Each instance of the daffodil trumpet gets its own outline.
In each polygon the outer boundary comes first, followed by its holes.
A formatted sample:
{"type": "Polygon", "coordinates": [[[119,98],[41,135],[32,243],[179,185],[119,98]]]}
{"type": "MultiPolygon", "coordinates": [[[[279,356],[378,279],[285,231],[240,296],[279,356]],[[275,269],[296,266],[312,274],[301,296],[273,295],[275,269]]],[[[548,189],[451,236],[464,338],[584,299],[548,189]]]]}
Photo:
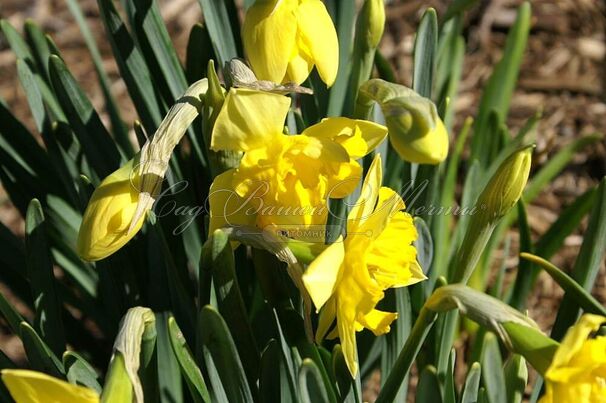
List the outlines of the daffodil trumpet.
{"type": "Polygon", "coordinates": [[[339,239],[324,250],[308,267],[303,276],[303,282],[320,314],[315,341],[320,342],[325,338],[339,337],[350,374],[355,377],[358,371],[356,340],[356,332],[366,328],[379,335],[389,332],[391,322],[397,318],[397,313],[379,311],[375,308],[388,288],[408,286],[427,279],[417,261],[414,242],[417,238],[417,233],[411,216],[402,211],[405,207],[403,200],[394,190],[382,186],[382,172],[380,155],[376,155],[365,178],[360,197],[351,210],[347,219],[347,237],[339,239]],[[329,332],[334,321],[337,325],[329,332]]]}
{"type": "Polygon", "coordinates": [[[300,135],[287,135],[283,133],[285,119],[292,100],[282,95],[240,88],[232,88],[227,95],[221,110],[215,122],[210,145],[211,150],[239,151],[243,153],[239,166],[216,176],[209,193],[210,209],[210,234],[216,229],[236,225],[243,225],[295,233],[302,229],[316,228],[321,233],[312,235],[312,241],[323,243],[326,220],[329,213],[327,207],[328,198],[342,198],[353,192],[362,174],[362,168],[356,160],[371,152],[387,136],[387,130],[384,126],[368,121],[343,118],[329,118],[304,130],[300,135]]]}
{"type": "Polygon", "coordinates": [[[280,84],[290,83],[301,84],[309,75],[315,65],[322,80],[330,87],[336,79],[339,61],[339,46],[336,31],[331,18],[323,2],[319,0],[257,0],[247,11],[242,28],[243,44],[249,61],[256,76],[261,80],[265,80],[280,84]]]}

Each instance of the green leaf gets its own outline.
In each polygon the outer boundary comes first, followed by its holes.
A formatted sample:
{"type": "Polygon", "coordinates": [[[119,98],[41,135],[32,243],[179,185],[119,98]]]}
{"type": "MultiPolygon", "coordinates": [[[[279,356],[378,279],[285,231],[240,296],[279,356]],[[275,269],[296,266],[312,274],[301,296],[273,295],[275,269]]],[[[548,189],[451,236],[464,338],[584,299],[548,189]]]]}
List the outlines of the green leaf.
{"type": "Polygon", "coordinates": [[[150,72],[139,50],[136,46],[125,25],[111,0],[97,0],[100,12],[114,55],[121,76],[125,83],[134,105],[148,134],[154,133],[162,118],[162,113],[159,106],[160,102],[156,95],[155,89],[150,72]]]}
{"type": "Polygon", "coordinates": [[[45,343],[31,326],[26,322],[21,322],[19,334],[22,341],[29,362],[33,369],[46,373],[59,378],[64,378],[64,368],[62,363],[52,351],[49,346],[45,343]]]}
{"type": "Polygon", "coordinates": [[[455,378],[454,380],[455,373],[456,355],[456,351],[453,347],[449,356],[449,360],[447,370],[444,381],[444,400],[443,398],[444,403],[456,403],[455,378]]]}
{"type": "Polygon", "coordinates": [[[520,258],[526,261],[534,263],[546,271],[550,276],[555,281],[563,288],[566,293],[566,295],[574,301],[575,305],[577,305],[586,312],[604,316],[606,316],[606,308],[585,289],[572,278],[560,269],[546,260],[538,256],[528,253],[522,253],[520,258]]]}
{"type": "MultiPolygon", "coordinates": [[[[532,265],[526,260],[519,259],[518,270],[513,288],[513,292],[509,301],[510,305],[519,310],[523,310],[526,304],[526,299],[532,287],[534,278],[532,265]]],[[[520,237],[520,252],[524,252],[533,253],[531,230],[528,221],[525,204],[521,199],[518,203],[518,225],[520,237]]]]}
{"type": "Polygon", "coordinates": [[[173,317],[169,317],[168,322],[168,328],[172,349],[181,369],[181,373],[186,382],[193,400],[197,403],[201,402],[210,403],[210,396],[200,369],[195,362],[185,339],[173,317]]]}
{"type": "Polygon", "coordinates": [[[299,372],[299,378],[300,398],[302,403],[329,402],[328,395],[320,371],[315,363],[310,359],[304,359],[299,372]]]}
{"type": "Polygon", "coordinates": [[[524,199],[528,204],[535,199],[546,185],[550,183],[570,162],[577,152],[587,146],[603,139],[603,135],[588,135],[580,138],[572,142],[563,148],[557,153],[535,174],[529,182],[524,192],[524,199]]]}
{"type": "Polygon", "coordinates": [[[44,34],[38,25],[31,20],[25,20],[24,28],[26,40],[28,43],[32,52],[36,62],[37,70],[42,73],[45,80],[49,81],[48,60],[51,54],[51,50],[46,39],[44,34]]]}
{"type": "Polygon", "coordinates": [[[349,76],[351,68],[350,64],[352,48],[352,42],[356,8],[353,0],[340,0],[335,2],[335,6],[336,16],[333,16],[333,20],[336,20],[335,28],[336,28],[339,45],[339,64],[336,81],[330,89],[328,97],[327,116],[341,116],[349,81],[349,76]]]}
{"type": "Polygon", "coordinates": [[[60,58],[54,55],[49,58],[50,74],[53,87],[64,108],[69,121],[81,145],[86,156],[99,178],[104,178],[117,169],[120,164],[120,155],[115,144],[100,119],[86,95],[79,86],[60,58]]]}
{"type": "Polygon", "coordinates": [[[154,83],[159,86],[159,90],[164,94],[164,101],[168,104],[173,104],[187,88],[187,84],[184,72],[161,16],[156,0],[128,0],[129,10],[133,17],[133,30],[136,35],[138,45],[152,74],[154,83]]]}
{"type": "MultiPolygon", "coordinates": [[[[578,255],[571,273],[571,277],[583,288],[588,291],[592,289],[606,250],[606,177],[601,180],[596,192],[596,197],[589,217],[587,229],[578,255]]],[[[560,305],[560,308],[551,334],[554,339],[558,340],[563,337],[567,329],[575,322],[578,315],[578,304],[570,293],[566,293],[560,305]]]]}
{"type": "Polygon", "coordinates": [[[77,0],[66,0],[67,5],[77,24],[91,56],[95,70],[105,101],[105,105],[111,121],[112,131],[118,143],[127,156],[133,155],[133,149],[128,136],[128,132],[121,118],[118,105],[111,91],[111,83],[103,65],[103,61],[100,53],[90,28],[87,22],[80,6],[77,0]]]}
{"type": "Polygon", "coordinates": [[[236,270],[233,252],[229,238],[224,231],[215,231],[208,239],[202,249],[201,268],[212,272],[213,280],[219,311],[227,324],[235,343],[250,384],[254,385],[256,381],[256,375],[259,371],[259,363],[260,357],[250,324],[236,275],[236,270]]]}
{"type": "Polygon", "coordinates": [[[259,381],[260,397],[260,401],[264,403],[282,402],[286,403],[295,402],[295,394],[290,386],[291,381],[279,348],[278,343],[274,338],[270,340],[261,354],[261,367],[259,381]]]}
{"type": "Polygon", "coordinates": [[[11,329],[12,332],[18,335],[20,332],[20,324],[26,320],[21,316],[10,302],[5,298],[4,294],[0,293],[0,311],[11,329]]]}
{"type": "Polygon", "coordinates": [[[519,7],[516,20],[509,32],[502,58],[496,66],[483,92],[477,117],[474,127],[474,135],[472,139],[472,149],[471,158],[478,158],[484,168],[489,164],[491,155],[485,150],[495,150],[494,145],[499,139],[491,132],[487,130],[489,117],[492,111],[496,112],[500,123],[505,122],[511,99],[516,83],[530,28],[531,12],[530,3],[526,2],[519,7]]]}
{"type": "Polygon", "coordinates": [[[471,366],[467,374],[463,388],[461,392],[461,396],[460,403],[473,403],[477,402],[478,398],[478,391],[480,383],[481,377],[481,367],[478,362],[474,362],[471,366]]]}
{"type": "Polygon", "coordinates": [[[84,358],[77,353],[72,351],[66,351],[63,355],[63,363],[65,370],[67,379],[70,383],[87,387],[92,389],[101,394],[101,381],[97,373],[91,364],[87,362],[84,358]]]}
{"type": "Polygon", "coordinates": [[[361,393],[358,386],[359,382],[359,372],[356,380],[352,379],[351,375],[348,369],[342,350],[341,345],[338,344],[334,347],[332,355],[333,359],[332,364],[332,371],[334,374],[336,381],[338,396],[340,402],[352,403],[361,401],[361,393]]]}
{"type": "Polygon", "coordinates": [[[526,364],[526,360],[520,355],[514,354],[505,362],[504,372],[506,381],[507,395],[507,403],[520,403],[523,401],[526,385],[528,378],[528,370],[526,364]]]}
{"type": "Polygon", "coordinates": [[[206,72],[206,66],[208,66],[209,61],[216,59],[212,46],[210,37],[207,28],[198,22],[197,24],[193,25],[190,32],[186,52],[186,64],[185,73],[189,84],[193,83],[203,78],[206,72]]]}
{"type": "Polygon", "coordinates": [[[435,367],[431,366],[427,366],[420,372],[416,393],[415,402],[432,402],[438,403],[442,402],[442,398],[440,384],[435,367]]]}
{"type": "Polygon", "coordinates": [[[487,332],[484,337],[484,347],[482,353],[482,377],[484,386],[490,403],[506,403],[507,392],[500,349],[496,336],[492,332],[487,332]]]}
{"type": "Polygon", "coordinates": [[[46,232],[46,224],[42,208],[38,200],[34,199],[30,202],[27,212],[25,227],[26,235],[26,258],[28,275],[34,300],[35,314],[34,325],[36,329],[48,344],[52,351],[58,356],[65,350],[65,337],[62,318],[62,304],[55,290],[55,280],[53,272],[53,263],[50,252],[46,232]]]}
{"type": "Polygon", "coordinates": [[[579,225],[584,216],[588,214],[595,201],[596,189],[593,187],[580,196],[560,213],[557,219],[541,237],[536,243],[535,248],[537,255],[547,259],[551,258],[560,248],[563,245],[564,241],[579,225]]]}
{"type": "Polygon", "coordinates": [[[231,336],[226,323],[218,312],[212,306],[208,305],[201,309],[200,314],[198,331],[202,341],[203,353],[211,385],[213,401],[223,401],[247,403],[254,401],[253,394],[250,388],[234,342],[231,336]]]}
{"type": "Polygon", "coordinates": [[[436,55],[437,57],[438,37],[438,33],[437,14],[433,8],[428,8],[425,12],[418,27],[415,40],[413,57],[414,61],[413,70],[413,87],[416,92],[424,97],[431,98],[436,55]]]}
{"type": "Polygon", "coordinates": [[[236,42],[232,31],[228,9],[227,2],[218,0],[198,0],[202,9],[206,26],[208,30],[215,53],[218,57],[221,68],[227,62],[233,58],[238,57],[236,42]]]}
{"type": "Polygon", "coordinates": [[[181,401],[183,397],[180,362],[178,358],[175,354],[172,345],[171,331],[168,320],[171,317],[169,312],[156,313],[156,327],[157,337],[156,341],[157,349],[156,359],[157,365],[157,386],[162,395],[160,399],[161,403],[167,403],[181,401]]]}

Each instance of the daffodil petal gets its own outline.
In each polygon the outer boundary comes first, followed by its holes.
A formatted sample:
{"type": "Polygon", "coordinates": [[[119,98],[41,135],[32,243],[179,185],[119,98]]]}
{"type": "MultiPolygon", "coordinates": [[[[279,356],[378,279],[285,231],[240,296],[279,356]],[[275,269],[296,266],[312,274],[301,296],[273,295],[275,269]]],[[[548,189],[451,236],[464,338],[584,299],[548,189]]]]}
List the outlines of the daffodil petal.
{"type": "Polygon", "coordinates": [[[232,187],[232,181],[234,170],[232,169],[217,176],[214,180],[210,187],[209,194],[210,213],[209,228],[209,234],[211,234],[217,229],[233,225],[254,225],[256,218],[256,208],[248,203],[247,205],[247,200],[239,196],[232,187]]]}
{"type": "Polygon", "coordinates": [[[99,402],[99,395],[93,390],[85,387],[74,385],[39,372],[27,370],[8,370],[2,370],[2,379],[14,400],[18,403],[59,403],[63,402],[84,403],[95,403],[99,402]]]}
{"type": "Polygon", "coordinates": [[[339,57],[339,46],[336,31],[331,18],[324,4],[318,0],[310,0],[301,3],[297,10],[297,19],[299,32],[310,51],[319,74],[323,81],[330,87],[335,81],[338,69],[339,57]]]}
{"type": "Polygon", "coordinates": [[[296,45],[297,21],[295,10],[297,6],[296,0],[257,0],[247,11],[242,29],[243,43],[251,66],[257,78],[261,80],[267,80],[277,83],[281,83],[285,77],[290,59],[296,45]]]}
{"type": "Polygon", "coordinates": [[[380,154],[377,154],[373,160],[364,180],[359,198],[351,209],[348,218],[348,232],[356,232],[356,228],[372,214],[378,199],[382,181],[382,163],[380,154]]]}
{"type": "Polygon", "coordinates": [[[370,330],[377,336],[390,332],[390,324],[398,317],[398,313],[386,312],[374,309],[365,315],[363,315],[358,319],[362,325],[366,328],[370,330]]]}
{"type": "Polygon", "coordinates": [[[345,254],[342,236],[337,241],[329,245],[308,267],[303,276],[303,282],[315,305],[318,311],[323,306],[333,293],[341,272],[341,267],[345,254]]]}
{"type": "Polygon", "coordinates": [[[285,119],[289,109],[291,100],[287,97],[278,94],[247,89],[238,89],[232,88],[229,92],[220,111],[214,126],[211,141],[211,150],[224,150],[245,151],[266,145],[282,133],[285,119]]]}

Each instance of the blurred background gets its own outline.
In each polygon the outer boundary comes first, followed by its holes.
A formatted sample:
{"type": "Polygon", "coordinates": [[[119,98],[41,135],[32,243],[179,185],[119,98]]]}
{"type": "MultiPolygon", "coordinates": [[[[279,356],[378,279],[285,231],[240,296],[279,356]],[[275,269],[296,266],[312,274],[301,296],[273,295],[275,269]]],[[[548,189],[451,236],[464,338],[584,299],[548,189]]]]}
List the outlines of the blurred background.
{"type": "MultiPolygon", "coordinates": [[[[600,0],[532,0],[533,24],[508,122],[512,134],[539,110],[544,114],[538,126],[537,146],[533,162],[533,170],[542,165],[557,151],[574,139],[589,134],[606,132],[606,4],[600,0]]],[[[456,122],[451,138],[456,136],[461,123],[477,109],[481,90],[503,49],[506,35],[515,18],[515,8],[522,2],[515,0],[486,0],[478,2],[467,15],[464,31],[467,44],[462,80],[455,106],[456,122]]],[[[0,0],[0,17],[6,19],[20,31],[27,19],[35,20],[46,33],[50,34],[62,53],[67,65],[104,119],[103,100],[89,53],[76,23],[63,0],[0,0]]],[[[566,170],[528,207],[528,218],[534,236],[539,236],[553,223],[562,209],[606,174],[606,140],[580,151],[566,170]]],[[[438,16],[443,15],[450,0],[394,0],[387,2],[387,25],[381,46],[382,54],[388,58],[396,69],[400,84],[411,85],[412,55],[415,29],[424,10],[430,6],[436,8],[438,16]]],[[[131,124],[136,115],[111,54],[110,44],[104,39],[104,30],[95,0],[81,0],[81,6],[94,33],[112,83],[113,94],[120,104],[125,121],[131,124]]],[[[158,0],[163,18],[167,25],[178,54],[183,62],[189,31],[194,24],[203,20],[197,0],[158,0]]],[[[0,95],[18,118],[26,122],[34,133],[35,129],[22,88],[17,79],[14,53],[10,51],[4,38],[0,36],[0,95]]],[[[547,331],[552,324],[562,291],[542,272],[530,301],[530,315],[547,331]]],[[[584,222],[580,230],[567,238],[563,249],[551,260],[566,271],[571,268],[582,240],[584,222]]],[[[13,207],[0,185],[0,221],[17,233],[23,234],[23,220],[13,207]]],[[[23,361],[22,343],[0,322],[0,348],[16,362],[23,361]]],[[[500,255],[500,259],[513,274],[517,261],[517,232],[511,232],[512,246],[508,256],[500,255]]],[[[593,293],[602,303],[606,302],[606,269],[603,262],[593,293]]],[[[27,316],[31,315],[0,283],[0,290],[27,316]]],[[[374,384],[370,381],[366,391],[371,394],[374,384]]]]}

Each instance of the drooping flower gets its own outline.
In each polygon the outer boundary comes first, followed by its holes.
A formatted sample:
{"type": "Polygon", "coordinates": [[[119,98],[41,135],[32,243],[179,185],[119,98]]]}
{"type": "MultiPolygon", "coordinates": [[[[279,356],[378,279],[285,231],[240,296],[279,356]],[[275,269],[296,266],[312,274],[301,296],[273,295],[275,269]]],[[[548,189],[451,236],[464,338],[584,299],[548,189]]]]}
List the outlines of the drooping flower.
{"type": "Polygon", "coordinates": [[[159,126],[153,137],[146,142],[139,153],[117,170],[104,179],[93,193],[84,213],[77,240],[77,252],[82,259],[89,261],[98,261],[116,252],[135,236],[142,226],[146,215],[152,207],[158,194],[173,151],[194,119],[198,115],[201,102],[197,102],[206,94],[208,87],[208,79],[202,79],[191,85],[183,95],[171,108],[159,126]]]}
{"type": "Polygon", "coordinates": [[[43,373],[29,370],[7,370],[2,370],[2,379],[16,403],[59,403],[63,402],[84,403],[95,403],[99,402],[99,396],[96,391],[86,387],[74,385],[43,373]]]}
{"type": "Polygon", "coordinates": [[[553,402],[566,403],[593,403],[606,402],[606,335],[593,335],[602,324],[606,323],[606,317],[589,314],[585,314],[580,318],[579,322],[569,329],[567,333],[556,352],[550,365],[545,374],[546,386],[546,394],[541,398],[540,403],[549,403],[553,402]]]}
{"type": "Polygon", "coordinates": [[[357,159],[367,154],[385,138],[387,132],[385,127],[371,122],[344,118],[330,118],[306,129],[299,135],[283,135],[284,122],[290,105],[290,99],[281,95],[245,89],[231,89],[216,120],[211,141],[211,150],[228,150],[245,152],[238,168],[231,169],[216,177],[210,189],[210,233],[219,228],[231,225],[255,225],[261,228],[277,226],[288,231],[325,224],[328,212],[326,205],[328,198],[343,198],[355,189],[362,171],[357,159]]]}
{"type": "Polygon", "coordinates": [[[329,86],[335,82],[338,67],[339,55],[337,35],[332,20],[321,0],[257,0],[247,11],[242,30],[244,47],[251,65],[258,79],[281,83],[293,82],[300,85],[306,79],[315,65],[322,80],[329,86]]]}
{"type": "Polygon", "coordinates": [[[381,159],[377,154],[365,179],[361,196],[349,214],[347,224],[347,237],[330,245],[310,264],[303,276],[303,281],[317,309],[322,308],[316,335],[317,343],[326,338],[339,337],[347,365],[352,376],[358,372],[356,337],[356,332],[366,328],[378,335],[389,332],[391,323],[398,314],[377,310],[376,306],[388,288],[408,286],[426,279],[416,259],[416,250],[412,243],[417,239],[417,233],[410,215],[402,211],[406,207],[400,196],[390,188],[381,187],[382,180],[381,159]],[[335,319],[337,325],[328,333],[335,319]]]}

